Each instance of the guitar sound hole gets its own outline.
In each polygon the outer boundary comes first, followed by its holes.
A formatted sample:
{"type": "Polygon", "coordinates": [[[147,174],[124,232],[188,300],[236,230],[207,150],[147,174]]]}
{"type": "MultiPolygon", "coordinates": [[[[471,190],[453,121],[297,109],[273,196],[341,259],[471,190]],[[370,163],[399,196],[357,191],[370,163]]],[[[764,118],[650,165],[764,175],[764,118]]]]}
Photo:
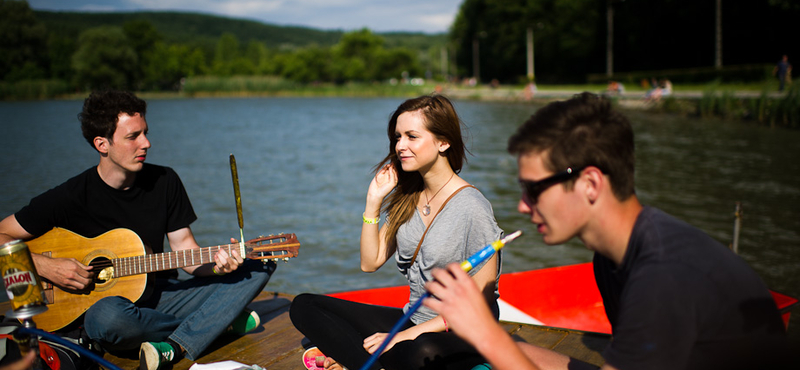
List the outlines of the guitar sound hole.
{"type": "Polygon", "coordinates": [[[98,257],[90,262],[89,265],[93,267],[94,277],[94,284],[102,284],[110,280],[113,276],[113,266],[112,262],[108,258],[102,257],[98,257]]]}

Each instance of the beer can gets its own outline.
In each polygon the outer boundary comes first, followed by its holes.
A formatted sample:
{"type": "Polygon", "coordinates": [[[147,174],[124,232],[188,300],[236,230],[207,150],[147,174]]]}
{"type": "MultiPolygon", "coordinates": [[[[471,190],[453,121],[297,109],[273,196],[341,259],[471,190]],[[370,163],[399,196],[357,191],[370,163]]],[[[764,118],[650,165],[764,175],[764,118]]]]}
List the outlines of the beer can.
{"type": "Polygon", "coordinates": [[[21,239],[3,244],[0,248],[0,270],[7,293],[12,305],[12,311],[5,316],[21,319],[29,318],[47,310],[44,292],[40,278],[36,271],[28,246],[21,239]]]}

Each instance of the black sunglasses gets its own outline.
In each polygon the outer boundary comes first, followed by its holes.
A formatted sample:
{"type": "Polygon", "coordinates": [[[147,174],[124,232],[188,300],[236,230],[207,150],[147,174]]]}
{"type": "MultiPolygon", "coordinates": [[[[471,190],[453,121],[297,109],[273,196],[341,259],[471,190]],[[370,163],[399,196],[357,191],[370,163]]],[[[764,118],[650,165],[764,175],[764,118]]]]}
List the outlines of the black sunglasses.
{"type": "Polygon", "coordinates": [[[569,180],[579,175],[584,168],[574,170],[571,168],[567,168],[567,170],[553,175],[538,181],[534,181],[518,180],[523,191],[523,193],[531,204],[536,204],[541,193],[552,186],[569,180]]]}

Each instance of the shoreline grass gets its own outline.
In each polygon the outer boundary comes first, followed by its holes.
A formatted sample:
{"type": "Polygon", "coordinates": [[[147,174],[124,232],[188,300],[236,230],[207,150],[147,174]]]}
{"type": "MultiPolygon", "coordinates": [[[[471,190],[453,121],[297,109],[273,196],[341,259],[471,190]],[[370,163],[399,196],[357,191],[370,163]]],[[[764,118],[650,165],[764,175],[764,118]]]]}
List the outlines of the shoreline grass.
{"type": "MultiPolygon", "coordinates": [[[[421,85],[378,83],[346,83],[342,84],[324,83],[301,84],[273,76],[244,76],[224,77],[202,76],[185,79],[179,91],[140,91],[136,93],[146,99],[173,99],[215,97],[412,97],[439,91],[455,99],[464,99],[523,103],[541,105],[553,100],[565,99],[582,91],[601,93],[605,91],[605,85],[598,84],[566,85],[539,85],[533,98],[524,98],[524,85],[504,85],[496,87],[481,85],[472,87],[433,82],[421,85]]],[[[645,103],[643,99],[646,89],[640,86],[626,86],[626,95],[612,98],[622,108],[672,114],[680,114],[706,118],[713,117],[751,121],[770,127],[800,128],[800,87],[796,83],[784,93],[777,93],[777,81],[770,80],[756,83],[740,83],[726,84],[714,82],[708,84],[680,85],[674,87],[673,94],[655,103],[645,103]]],[[[67,82],[56,80],[30,80],[12,83],[0,82],[0,100],[9,101],[58,99],[78,100],[86,97],[86,92],[70,91],[67,82]]]]}

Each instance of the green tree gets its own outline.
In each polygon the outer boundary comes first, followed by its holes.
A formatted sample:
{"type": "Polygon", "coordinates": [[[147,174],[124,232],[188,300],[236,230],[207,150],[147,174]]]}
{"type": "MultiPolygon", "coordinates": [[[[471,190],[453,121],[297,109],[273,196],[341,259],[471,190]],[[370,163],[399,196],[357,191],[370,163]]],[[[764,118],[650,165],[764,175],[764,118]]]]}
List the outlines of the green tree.
{"type": "Polygon", "coordinates": [[[377,80],[386,80],[392,78],[400,78],[403,72],[407,72],[412,76],[421,76],[422,70],[419,66],[415,53],[410,50],[403,48],[392,48],[394,49],[383,50],[377,53],[375,60],[375,74],[374,78],[377,80]]]}
{"type": "Polygon", "coordinates": [[[234,74],[233,68],[235,62],[239,57],[239,42],[237,38],[234,34],[226,32],[222,34],[217,42],[211,72],[219,76],[230,76],[234,74]]]}
{"type": "Polygon", "coordinates": [[[78,38],[78,48],[72,59],[72,65],[75,72],[75,81],[77,85],[88,89],[105,88],[129,89],[134,87],[134,80],[138,66],[138,59],[134,49],[120,27],[103,26],[86,30],[78,38]]]}
{"type": "Polygon", "coordinates": [[[72,55],[76,52],[77,46],[75,39],[51,33],[48,39],[48,53],[50,76],[52,78],[69,81],[73,73],[72,69],[71,60],[72,55]]]}
{"type": "Polygon", "coordinates": [[[800,10],[800,3],[799,3],[795,0],[769,0],[769,5],[777,7],[781,9],[790,10],[800,10]]]}
{"type": "Polygon", "coordinates": [[[507,82],[517,82],[527,74],[526,54],[526,37],[528,28],[534,30],[535,74],[538,81],[583,81],[587,72],[593,69],[603,70],[604,64],[590,64],[589,60],[601,53],[605,44],[603,31],[605,24],[604,1],[582,0],[464,0],[450,32],[450,39],[456,46],[456,59],[459,74],[471,76],[476,69],[474,51],[478,51],[477,63],[481,81],[497,78],[507,82]]]}
{"type": "Polygon", "coordinates": [[[253,75],[257,73],[257,67],[259,63],[253,60],[260,57],[258,47],[252,44],[248,44],[247,53],[242,53],[238,39],[233,33],[225,32],[219,39],[216,46],[212,69],[213,73],[219,76],[248,75],[253,75]]]}
{"type": "Polygon", "coordinates": [[[251,40],[247,45],[245,52],[245,57],[252,65],[254,70],[254,74],[259,75],[264,74],[265,64],[268,63],[269,55],[268,51],[266,47],[263,43],[253,40],[251,40]]]}
{"type": "Polygon", "coordinates": [[[365,28],[358,31],[349,32],[344,34],[339,42],[333,48],[333,56],[332,69],[337,82],[350,81],[367,81],[376,79],[378,76],[378,67],[375,62],[378,56],[383,50],[384,39],[374,34],[369,30],[365,28]]]}
{"type": "Polygon", "coordinates": [[[339,42],[335,47],[336,51],[343,57],[361,57],[367,59],[375,53],[379,49],[383,48],[384,41],[383,38],[372,33],[369,29],[363,28],[361,30],[345,33],[339,42]]]}
{"type": "Polygon", "coordinates": [[[184,72],[186,77],[190,77],[198,75],[203,75],[208,73],[209,69],[206,63],[207,58],[202,48],[198,47],[194,47],[190,52],[184,59],[184,72]]]}
{"type": "Polygon", "coordinates": [[[47,51],[46,47],[47,33],[45,26],[38,21],[26,1],[0,0],[0,80],[9,81],[15,81],[26,79],[45,78],[47,65],[47,51]]]}
{"type": "Polygon", "coordinates": [[[145,76],[144,85],[145,89],[162,90],[176,90],[181,89],[183,78],[202,74],[206,71],[205,62],[205,57],[199,48],[191,49],[188,45],[174,44],[169,45],[162,42],[157,42],[152,50],[145,54],[147,62],[143,64],[144,76],[145,76]]]}
{"type": "Polygon", "coordinates": [[[281,75],[285,78],[294,81],[306,83],[332,80],[329,62],[331,58],[331,54],[330,49],[311,46],[290,54],[283,61],[284,64],[281,75]]]}
{"type": "Polygon", "coordinates": [[[123,23],[123,30],[131,45],[137,54],[139,56],[140,56],[147,52],[152,50],[156,47],[156,43],[163,40],[163,36],[160,34],[152,23],[146,20],[137,19],[123,23]]]}
{"type": "Polygon", "coordinates": [[[137,19],[130,21],[124,23],[122,28],[131,45],[137,56],[139,63],[136,76],[137,82],[145,78],[145,65],[152,63],[147,57],[154,54],[150,53],[156,48],[156,44],[163,39],[163,36],[158,32],[153,24],[146,20],[137,19]]]}
{"type": "Polygon", "coordinates": [[[270,56],[270,57],[261,67],[266,75],[271,75],[284,76],[285,67],[291,64],[292,56],[293,52],[281,51],[277,51],[270,56]]]}

